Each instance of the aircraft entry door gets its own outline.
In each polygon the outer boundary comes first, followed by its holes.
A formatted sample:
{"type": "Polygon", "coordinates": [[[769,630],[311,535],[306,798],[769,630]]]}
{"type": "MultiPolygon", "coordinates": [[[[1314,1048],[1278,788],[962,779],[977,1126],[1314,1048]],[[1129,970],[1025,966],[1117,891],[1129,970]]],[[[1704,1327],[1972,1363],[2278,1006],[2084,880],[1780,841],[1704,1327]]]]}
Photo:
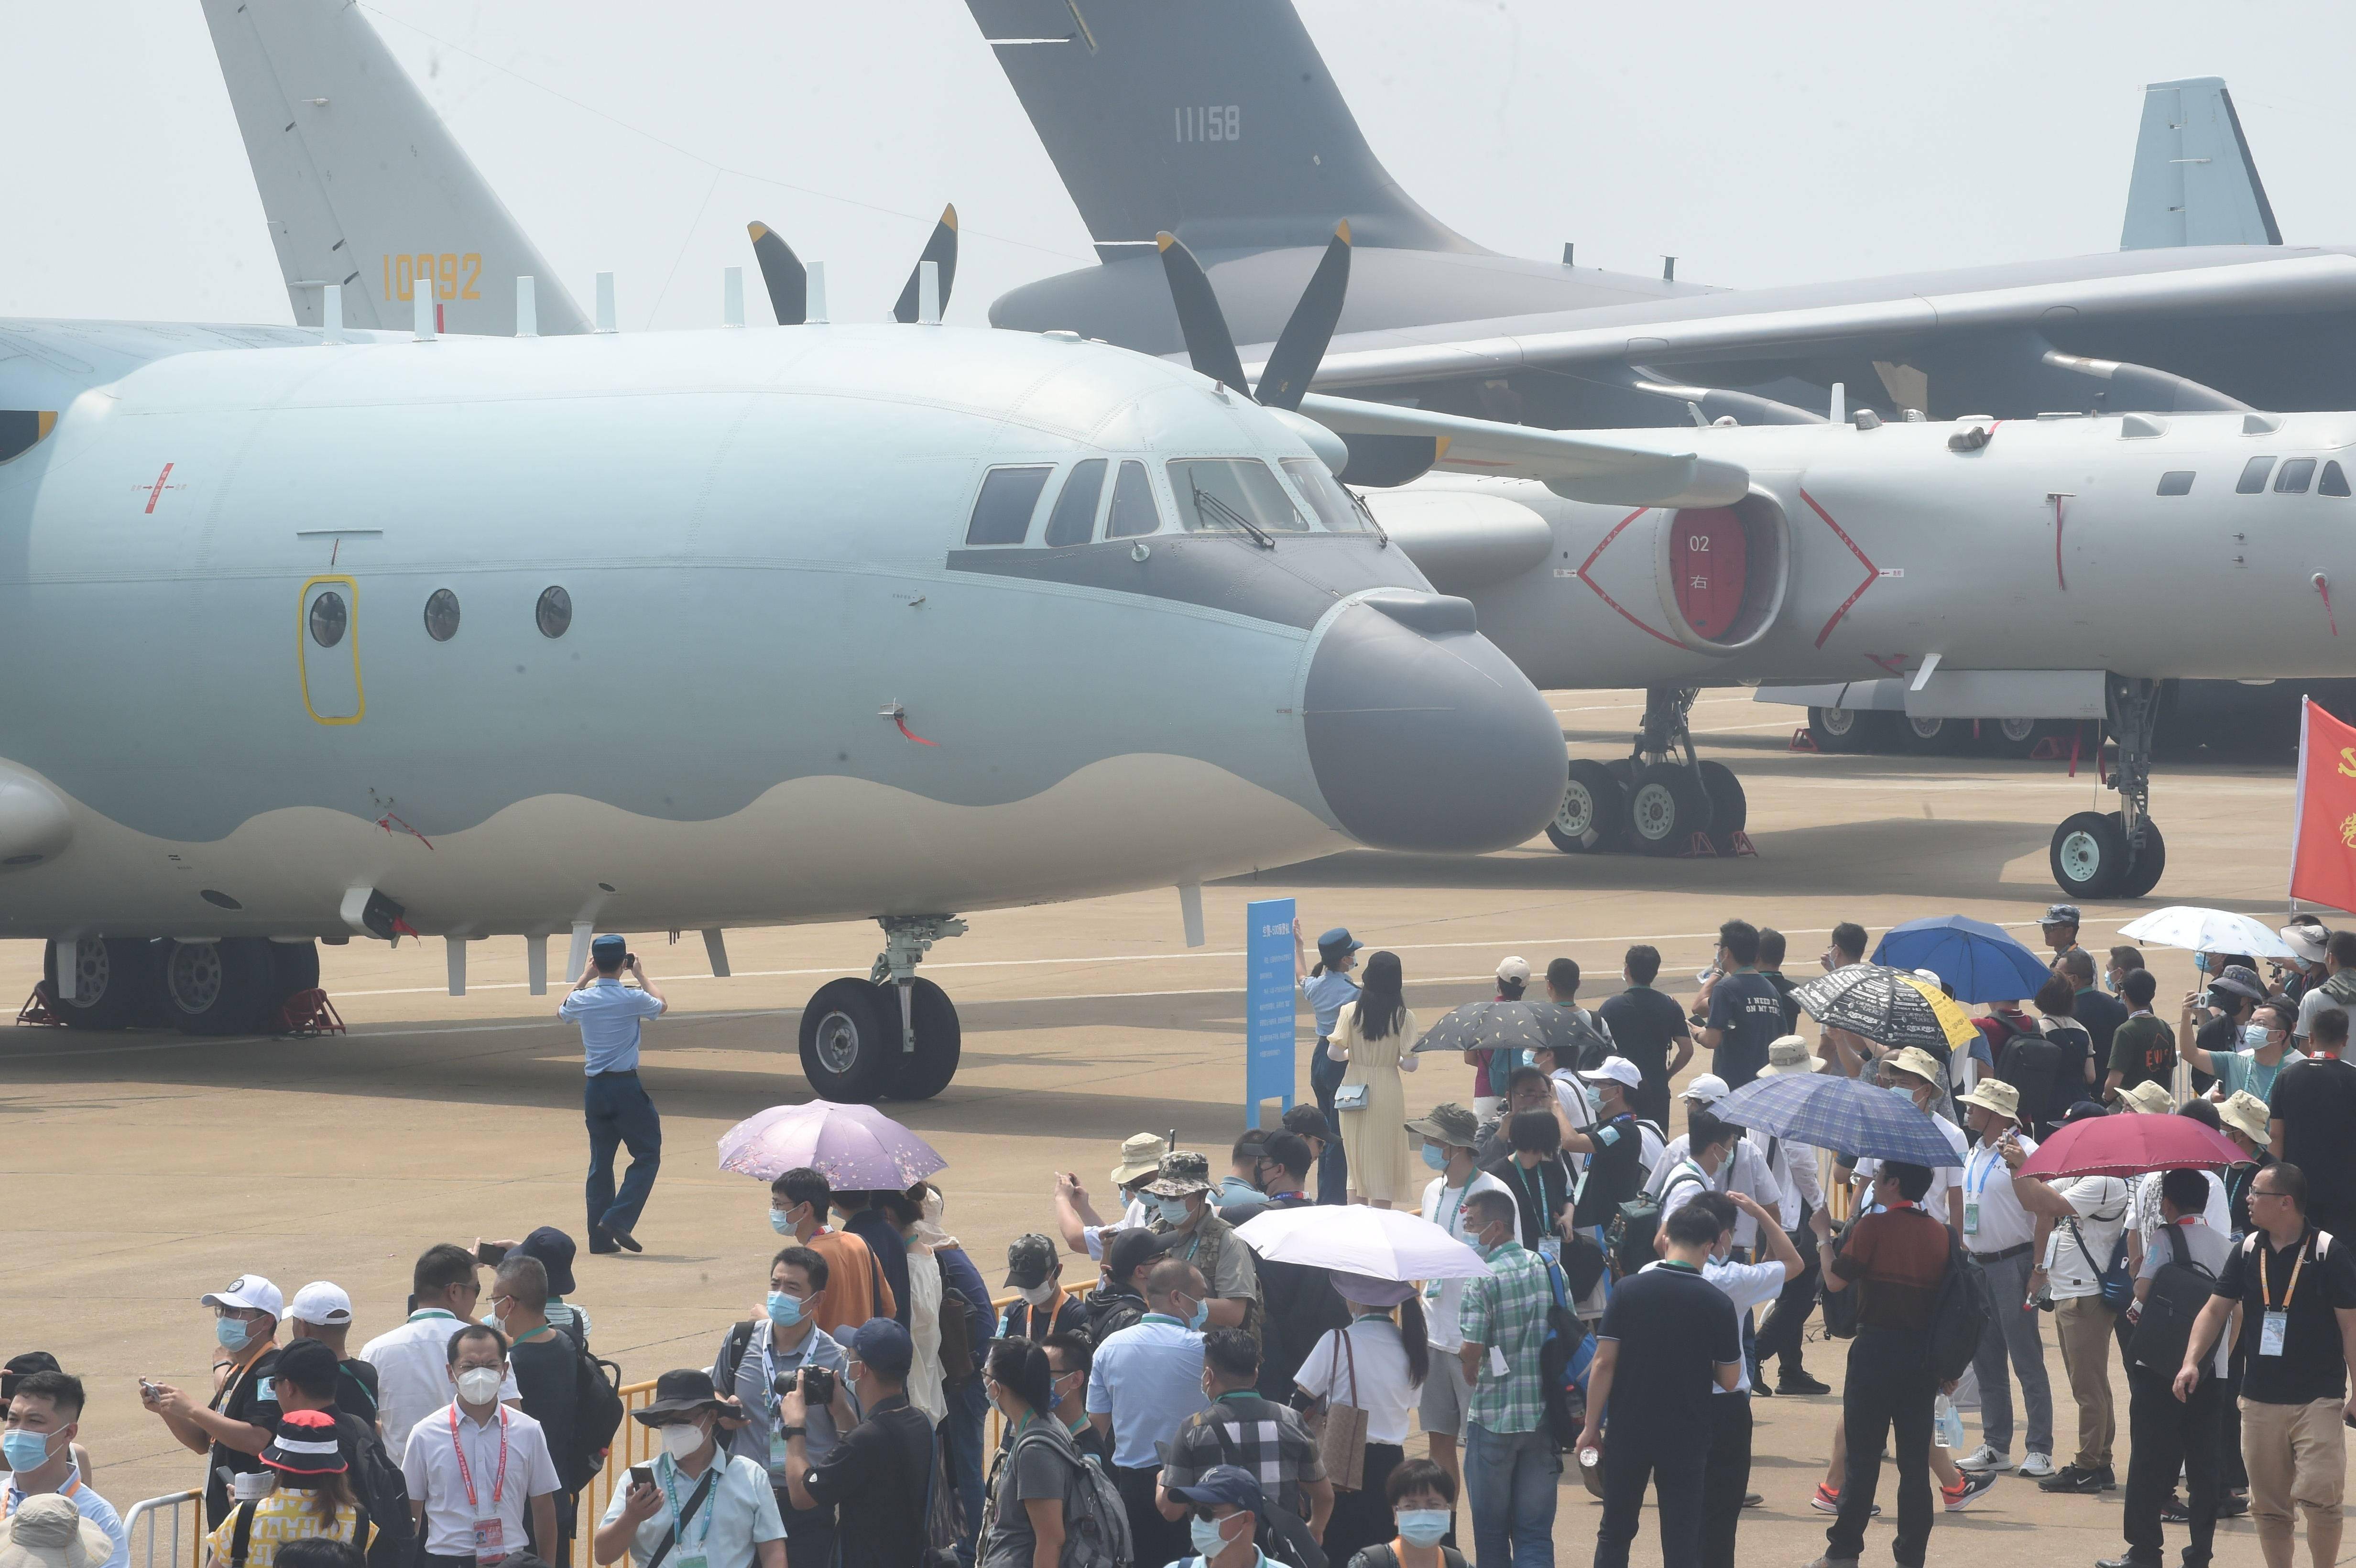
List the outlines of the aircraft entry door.
{"type": "Polygon", "coordinates": [[[348,576],[314,577],[303,585],[299,600],[297,633],[302,695],[307,713],[318,723],[332,725],[357,724],[364,713],[365,703],[359,667],[357,583],[348,576]]]}

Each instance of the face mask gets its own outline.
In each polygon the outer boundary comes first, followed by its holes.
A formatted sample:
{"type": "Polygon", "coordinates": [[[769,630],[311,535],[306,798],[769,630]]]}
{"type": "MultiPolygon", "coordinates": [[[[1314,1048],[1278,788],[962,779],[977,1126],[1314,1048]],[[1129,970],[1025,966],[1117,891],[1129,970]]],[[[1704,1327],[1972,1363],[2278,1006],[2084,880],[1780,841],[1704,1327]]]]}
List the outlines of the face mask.
{"type": "Polygon", "coordinates": [[[1427,1143],[1422,1147],[1421,1154],[1423,1161],[1428,1167],[1435,1171],[1444,1171],[1447,1165],[1447,1151],[1440,1146],[1427,1143]]]}
{"type": "Polygon", "coordinates": [[[0,1457],[4,1457],[9,1469],[20,1473],[35,1471],[50,1458],[48,1435],[20,1430],[10,1430],[0,1435],[0,1457]]]}
{"type": "Polygon", "coordinates": [[[774,1232],[781,1235],[794,1234],[796,1228],[791,1220],[789,1211],[772,1208],[769,1211],[769,1221],[774,1232]]]}
{"type": "Polygon", "coordinates": [[[1189,1208],[1183,1197],[1160,1197],[1155,1200],[1159,1214],[1165,1223],[1174,1226],[1183,1225],[1189,1217],[1189,1208]]]}
{"type": "Polygon", "coordinates": [[[1208,1310],[1208,1303],[1206,1299],[1197,1303],[1186,1322],[1186,1326],[1192,1330],[1199,1332],[1204,1328],[1207,1321],[1208,1310]]]}
{"type": "Polygon", "coordinates": [[[927,1222],[938,1223],[945,1211],[945,1199],[937,1193],[929,1191],[919,1206],[921,1218],[927,1222]]]}
{"type": "Polygon", "coordinates": [[[706,1435],[701,1428],[691,1424],[676,1424],[664,1426],[659,1434],[663,1449],[677,1462],[694,1454],[705,1445],[706,1435]]]}
{"type": "Polygon", "coordinates": [[[465,1370],[458,1373],[455,1381],[457,1392],[462,1402],[475,1405],[488,1405],[498,1400],[504,1379],[500,1369],[477,1367],[465,1370]]]}
{"type": "Polygon", "coordinates": [[[2263,1049],[2268,1043],[2269,1032],[2265,1025],[2256,1023],[2251,1023],[2242,1026],[2242,1043],[2245,1049],[2263,1049]]]}
{"type": "Polygon", "coordinates": [[[1046,1281],[1035,1286],[1018,1287],[1018,1294],[1024,1302],[1034,1307],[1045,1305],[1057,1294],[1057,1288],[1053,1281],[1046,1281]]]}
{"type": "Polygon", "coordinates": [[[2120,987],[2120,979],[2112,973],[2106,972],[2104,978],[2104,983],[2105,989],[2115,994],[2118,993],[2120,987]]]}
{"type": "Polygon", "coordinates": [[[1399,1537],[1411,1545],[1425,1547],[1436,1546],[1448,1531],[1450,1513],[1444,1509],[1399,1509],[1395,1516],[1399,1537]]]}
{"type": "Polygon", "coordinates": [[[1913,1104],[1913,1095],[1912,1091],[1901,1085],[1885,1085],[1886,1092],[1910,1105],[1913,1104]]]}
{"type": "Polygon", "coordinates": [[[1226,1548],[1228,1541],[1224,1530],[1225,1520],[1202,1519],[1199,1515],[1193,1518],[1190,1526],[1191,1541],[1196,1553],[1206,1559],[1216,1555],[1226,1548]]]}
{"type": "Polygon", "coordinates": [[[221,1347],[233,1352],[243,1349],[251,1340],[251,1326],[243,1320],[230,1317],[217,1317],[216,1322],[217,1340],[221,1347]]]}
{"type": "Polygon", "coordinates": [[[771,1322],[778,1327],[791,1328],[802,1320],[806,1306],[801,1298],[784,1292],[771,1291],[766,1297],[766,1313],[771,1322]]]}

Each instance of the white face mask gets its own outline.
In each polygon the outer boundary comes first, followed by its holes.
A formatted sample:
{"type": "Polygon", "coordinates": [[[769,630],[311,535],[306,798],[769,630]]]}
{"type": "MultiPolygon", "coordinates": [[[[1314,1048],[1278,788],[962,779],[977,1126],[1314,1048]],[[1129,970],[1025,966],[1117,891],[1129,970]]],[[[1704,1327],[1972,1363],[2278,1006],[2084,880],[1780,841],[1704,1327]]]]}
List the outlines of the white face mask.
{"type": "Polygon", "coordinates": [[[663,1449],[676,1461],[691,1456],[703,1446],[707,1439],[703,1430],[692,1424],[674,1424],[663,1426],[659,1435],[663,1449]]]}
{"type": "Polygon", "coordinates": [[[475,1367],[461,1371],[455,1381],[460,1400],[469,1404],[483,1405],[494,1403],[498,1398],[504,1380],[503,1372],[498,1368],[475,1367]]]}
{"type": "Polygon", "coordinates": [[[1051,1279],[1035,1286],[1018,1287],[1018,1294],[1023,1301],[1033,1307],[1045,1305],[1058,1294],[1058,1286],[1051,1279]]]}
{"type": "Polygon", "coordinates": [[[945,1200],[941,1195],[928,1190],[920,1206],[921,1218],[925,1221],[935,1223],[939,1222],[945,1211],[945,1200]]]}

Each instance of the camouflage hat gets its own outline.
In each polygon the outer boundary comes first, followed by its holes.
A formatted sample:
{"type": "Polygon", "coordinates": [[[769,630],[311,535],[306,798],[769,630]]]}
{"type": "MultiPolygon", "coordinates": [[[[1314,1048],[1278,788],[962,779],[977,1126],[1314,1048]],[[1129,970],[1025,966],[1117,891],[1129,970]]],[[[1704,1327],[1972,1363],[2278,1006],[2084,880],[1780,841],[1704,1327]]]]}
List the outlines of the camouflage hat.
{"type": "Polygon", "coordinates": [[[1160,1158],[1156,1179],[1145,1186],[1145,1192],[1159,1197],[1178,1197],[1212,1190],[1208,1163],[1204,1154],[1181,1150],[1165,1153],[1160,1158]]]}
{"type": "Polygon", "coordinates": [[[1430,1142],[1445,1146],[1475,1148],[1479,1147],[1478,1123],[1472,1112],[1455,1103],[1444,1103],[1434,1107],[1428,1116],[1405,1123],[1406,1129],[1430,1142]]]}
{"type": "Polygon", "coordinates": [[[1057,1261],[1056,1248],[1053,1241],[1043,1233],[1033,1232],[1022,1235],[1008,1246],[1008,1271],[1002,1285],[1011,1288],[1034,1288],[1044,1284],[1055,1271],[1057,1261]]]}

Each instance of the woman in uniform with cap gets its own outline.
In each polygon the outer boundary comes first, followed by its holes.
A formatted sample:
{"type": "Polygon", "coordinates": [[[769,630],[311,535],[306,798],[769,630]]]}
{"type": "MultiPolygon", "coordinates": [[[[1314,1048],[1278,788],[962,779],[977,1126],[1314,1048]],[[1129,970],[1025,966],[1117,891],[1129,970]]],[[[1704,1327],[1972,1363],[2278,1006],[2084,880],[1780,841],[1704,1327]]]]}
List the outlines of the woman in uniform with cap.
{"type": "Polygon", "coordinates": [[[1389,1541],[1395,1532],[1384,1485],[1391,1470],[1403,1461],[1410,1418],[1430,1365],[1427,1327],[1414,1285],[1335,1271],[1331,1283],[1354,1315],[1347,1328],[1329,1330],[1309,1353],[1294,1378],[1302,1392],[1329,1404],[1350,1404],[1367,1413],[1364,1477],[1357,1490],[1337,1490],[1335,1505],[1321,1543],[1330,1563],[1346,1563],[1357,1551],[1389,1541]]]}
{"type": "Polygon", "coordinates": [[[260,1458],[275,1478],[275,1489],[260,1499],[239,1501],[208,1538],[209,1562],[215,1568],[272,1568],[279,1546],[294,1541],[324,1536],[359,1547],[362,1511],[346,1477],[348,1469],[332,1415],[320,1410],[294,1410],[280,1416],[276,1436],[260,1458]]]}
{"type": "Polygon", "coordinates": [[[1416,1071],[1417,1060],[1410,1052],[1419,1031],[1414,1014],[1403,1004],[1403,969],[1396,954],[1378,950],[1366,962],[1363,990],[1356,1003],[1341,1015],[1338,1032],[1323,1051],[1346,1067],[1333,1101],[1346,1153],[1352,1197],[1387,1209],[1410,1197],[1402,1072],[1416,1071]]]}
{"type": "MultiPolygon", "coordinates": [[[[1344,1064],[1328,1056],[1325,1047],[1338,1029],[1341,1011],[1358,999],[1360,986],[1350,975],[1363,944],[1344,927],[1332,928],[1318,938],[1318,963],[1308,966],[1297,920],[1294,930],[1298,988],[1314,1011],[1317,1039],[1312,1060],[1311,1080],[1317,1104],[1329,1130],[1336,1125],[1335,1093],[1344,1076],[1344,1064]]],[[[1344,1203],[1347,1194],[1347,1156],[1339,1139],[1329,1139],[1319,1160],[1317,1202],[1331,1204],[1344,1203]]]]}

